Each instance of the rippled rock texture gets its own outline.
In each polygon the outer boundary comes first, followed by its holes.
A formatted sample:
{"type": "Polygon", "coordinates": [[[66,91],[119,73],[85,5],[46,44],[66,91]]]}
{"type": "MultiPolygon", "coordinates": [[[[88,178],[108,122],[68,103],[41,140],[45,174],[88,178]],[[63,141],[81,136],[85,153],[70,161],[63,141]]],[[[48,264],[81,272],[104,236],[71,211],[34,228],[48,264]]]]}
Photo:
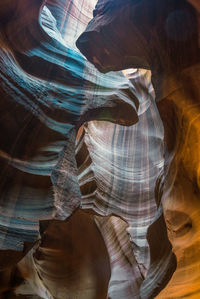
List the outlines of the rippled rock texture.
{"type": "Polygon", "coordinates": [[[79,206],[81,197],[77,177],[77,170],[75,158],[75,139],[77,130],[84,122],[94,119],[110,121],[129,125],[137,121],[137,113],[138,101],[133,86],[121,73],[115,74],[103,75],[96,71],[78,52],[67,46],[56,26],[56,21],[49,9],[40,2],[13,1],[1,3],[1,14],[3,15],[1,27],[1,124],[1,187],[1,208],[0,213],[1,219],[0,230],[1,249],[9,249],[22,250],[24,241],[32,242],[38,237],[38,220],[49,219],[53,217],[64,218],[68,217],[75,208],[79,206]]]}
{"type": "MultiPolygon", "coordinates": [[[[80,1],[74,1],[73,5],[65,1],[50,1],[45,4],[40,1],[1,1],[0,7],[1,21],[0,35],[1,45],[0,55],[1,73],[1,146],[0,157],[1,161],[0,246],[0,259],[1,263],[0,286],[2,296],[14,298],[13,288],[20,284],[18,293],[25,297],[38,295],[43,298],[68,296],[70,299],[78,295],[81,299],[84,291],[86,299],[106,297],[110,275],[110,264],[107,248],[98,230],[92,213],[88,216],[80,212],[73,214],[72,222],[60,222],[54,229],[54,222],[45,222],[55,218],[65,220],[82,204],[75,150],[76,137],[79,127],[86,122],[93,120],[108,121],[122,125],[132,125],[138,121],[139,98],[133,84],[121,73],[100,74],[74,47],[75,40],[91,17],[92,10],[87,2],[81,8],[80,1]],[[16,269],[15,264],[28,252],[29,253],[16,269]],[[36,243],[33,251],[29,250],[42,235],[41,244],[36,243]],[[82,20],[74,19],[74,14],[78,16],[82,10],[82,20]],[[60,279],[62,275],[67,278],[68,284],[60,279]],[[44,236],[47,229],[47,244],[44,236]],[[70,255],[70,261],[64,262],[70,255]],[[25,278],[25,287],[21,281],[25,278]],[[61,241],[66,238],[66,243],[61,241]]],[[[123,245],[119,253],[123,256],[123,245]]]]}
{"type": "Polygon", "coordinates": [[[134,67],[151,69],[152,79],[158,109],[164,126],[165,144],[165,165],[156,185],[156,201],[160,205],[155,221],[149,228],[147,235],[151,249],[151,264],[145,280],[141,288],[141,296],[145,298],[155,297],[173,273],[174,269],[171,263],[166,262],[171,250],[169,245],[163,250],[159,247],[156,252],[155,244],[161,242],[161,236],[156,234],[162,231],[164,236],[167,228],[167,233],[178,262],[177,269],[166,289],[157,298],[196,298],[200,297],[199,282],[199,213],[199,122],[200,83],[199,16],[200,6],[198,1],[120,1],[113,1],[99,0],[94,11],[94,16],[84,32],[77,41],[77,46],[88,59],[102,72],[134,67]],[[160,226],[164,216],[166,228],[160,226]]]}
{"type": "Polygon", "coordinates": [[[1,1],[0,7],[1,21],[1,150],[0,154],[1,160],[0,258],[1,262],[1,291],[4,296],[14,298],[13,288],[18,287],[16,293],[22,296],[39,296],[43,298],[106,298],[108,293],[111,298],[131,298],[139,296],[139,289],[149,266],[149,248],[146,238],[146,232],[155,215],[156,207],[152,188],[163,164],[162,151],[163,132],[154,99],[149,72],[134,70],[133,74],[113,73],[102,75],[75,49],[75,40],[82,31],[91,17],[91,2],[48,1],[44,4],[40,1],[1,1]],[[75,141],[79,127],[87,122],[79,138],[75,141]],[[132,125],[140,120],[141,125],[124,129],[123,125],[132,125]],[[146,123],[152,141],[145,137],[146,123]],[[41,243],[35,243],[34,249],[30,250],[39,237],[39,231],[41,236],[41,243]],[[79,207],[87,210],[87,214],[75,209],[79,207]],[[73,213],[67,221],[51,220],[55,218],[65,220],[73,213]],[[16,262],[26,255],[16,268],[16,262]],[[157,144],[156,153],[152,147],[157,144]],[[147,155],[153,149],[153,156],[147,155]],[[126,144],[130,138],[130,147],[126,144]],[[145,145],[141,151],[142,141],[145,145]],[[114,125],[105,121],[119,124],[114,125]]]}
{"type": "Polygon", "coordinates": [[[75,41],[84,30],[91,17],[95,1],[83,0],[65,1],[49,0],[45,2],[28,0],[8,1],[3,0],[0,4],[1,28],[0,32],[1,94],[1,142],[0,157],[1,161],[0,248],[1,272],[1,293],[8,298],[23,297],[39,298],[122,299],[153,298],[163,289],[157,298],[197,298],[199,291],[199,166],[198,146],[199,142],[199,109],[198,18],[198,5],[197,1],[177,1],[178,14],[173,12],[175,1],[141,1],[117,0],[113,1],[99,0],[94,11],[94,18],[78,40],[77,45],[86,57],[101,71],[129,69],[123,72],[101,74],[75,49],[75,41]],[[168,20],[163,28],[163,14],[168,20]],[[175,254],[178,262],[176,273],[172,276],[176,266],[175,254]],[[24,254],[24,259],[17,264],[24,254]]]}

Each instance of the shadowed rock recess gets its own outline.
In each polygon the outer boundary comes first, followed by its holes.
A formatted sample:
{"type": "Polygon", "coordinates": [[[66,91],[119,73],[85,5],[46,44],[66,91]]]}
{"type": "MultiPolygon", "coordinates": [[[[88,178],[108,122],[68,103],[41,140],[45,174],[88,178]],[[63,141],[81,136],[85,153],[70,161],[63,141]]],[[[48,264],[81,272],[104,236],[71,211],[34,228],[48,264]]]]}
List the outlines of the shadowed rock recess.
{"type": "Polygon", "coordinates": [[[199,177],[200,149],[200,94],[199,33],[200,7],[199,0],[45,0],[0,0],[0,126],[0,178],[0,298],[89,299],[134,299],[200,298],[200,292],[200,202],[199,195],[200,181],[199,177]]]}
{"type": "Polygon", "coordinates": [[[126,68],[145,68],[150,70],[152,74],[152,82],[155,92],[155,98],[164,128],[164,167],[157,181],[155,188],[156,201],[159,207],[154,223],[149,227],[147,236],[150,247],[150,264],[146,278],[140,287],[140,294],[142,298],[154,298],[163,288],[173,273],[175,261],[171,254],[171,246],[167,245],[169,239],[177,259],[178,265],[175,273],[165,290],[157,298],[200,298],[199,253],[199,199],[199,151],[200,81],[199,18],[200,6],[199,1],[176,1],[170,0],[160,1],[156,0],[150,1],[145,0],[137,1],[117,1],[99,0],[96,5],[93,16],[86,29],[77,41],[77,46],[86,57],[101,71],[105,73],[109,71],[120,70],[126,68]],[[165,219],[166,228],[160,227],[165,219]],[[168,238],[161,239],[167,231],[168,238]]]}

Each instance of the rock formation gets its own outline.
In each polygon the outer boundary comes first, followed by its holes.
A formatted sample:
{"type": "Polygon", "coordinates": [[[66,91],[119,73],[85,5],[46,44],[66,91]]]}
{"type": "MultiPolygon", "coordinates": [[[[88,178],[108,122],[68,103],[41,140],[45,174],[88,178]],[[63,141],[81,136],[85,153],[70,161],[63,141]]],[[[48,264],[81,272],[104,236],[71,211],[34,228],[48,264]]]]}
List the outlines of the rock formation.
{"type": "Polygon", "coordinates": [[[178,262],[178,267],[168,287],[161,293],[160,298],[183,298],[180,296],[190,296],[195,299],[199,294],[199,276],[198,272],[199,258],[195,253],[199,247],[199,234],[197,229],[199,221],[198,209],[199,177],[198,139],[199,107],[200,94],[199,41],[199,13],[200,9],[198,1],[145,1],[107,1],[99,0],[94,11],[94,17],[88,25],[85,31],[78,39],[77,45],[82,52],[100,71],[104,72],[126,68],[137,67],[150,69],[152,73],[152,80],[159,112],[163,122],[165,139],[165,166],[156,186],[157,203],[160,205],[155,222],[149,227],[148,236],[151,252],[151,264],[145,280],[141,288],[141,296],[145,298],[152,298],[162,289],[173,273],[173,268],[171,262],[165,267],[167,260],[167,250],[170,256],[170,247],[166,244],[165,249],[155,249],[156,243],[161,242],[161,235],[156,235],[163,230],[162,235],[166,234],[166,229],[178,262]],[[163,223],[162,207],[167,228],[161,227],[161,222],[163,223]],[[190,279],[189,283],[187,273],[190,268],[190,279]],[[194,255],[191,251],[195,249],[194,255]]]}

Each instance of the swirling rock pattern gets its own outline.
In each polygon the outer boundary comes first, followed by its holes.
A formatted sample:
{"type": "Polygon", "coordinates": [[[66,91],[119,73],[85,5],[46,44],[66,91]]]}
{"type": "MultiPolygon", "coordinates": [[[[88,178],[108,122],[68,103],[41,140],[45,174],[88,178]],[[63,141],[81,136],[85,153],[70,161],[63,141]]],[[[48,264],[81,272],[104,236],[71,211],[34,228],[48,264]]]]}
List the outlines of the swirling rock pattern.
{"type": "Polygon", "coordinates": [[[184,71],[185,79],[190,80],[190,88],[181,88],[176,91],[173,98],[176,106],[177,122],[177,129],[178,143],[177,150],[174,156],[169,173],[173,173],[168,181],[174,182],[164,188],[163,201],[164,212],[169,238],[173,246],[173,250],[176,255],[178,264],[177,269],[166,289],[157,298],[198,298],[200,293],[199,284],[200,283],[199,268],[200,259],[198,254],[199,250],[199,225],[200,221],[199,208],[199,130],[200,104],[199,105],[200,94],[199,86],[200,68],[198,65],[184,71]]]}
{"type": "MultiPolygon", "coordinates": [[[[79,284],[80,273],[85,273],[85,279],[90,281],[85,298],[108,295],[115,298],[138,296],[139,288],[147,269],[149,261],[149,251],[145,236],[147,228],[155,215],[155,206],[153,194],[150,190],[162,165],[162,129],[157,129],[158,117],[151,123],[151,115],[156,115],[149,72],[136,72],[133,79],[137,81],[137,88],[120,73],[116,74],[102,75],[79,54],[73,48],[75,38],[80,34],[89,18],[83,17],[83,23],[77,20],[78,28],[71,25],[64,24],[66,2],[49,1],[39,10],[41,3],[39,1],[33,15],[32,7],[28,5],[26,19],[23,14],[25,2],[21,1],[16,7],[16,18],[11,18],[13,11],[11,2],[7,13],[1,7],[4,18],[1,30],[2,56],[1,60],[2,82],[2,114],[6,116],[1,121],[3,129],[2,143],[1,158],[5,176],[1,186],[4,197],[1,202],[1,249],[22,250],[27,241],[32,242],[38,239],[39,221],[58,217],[65,220],[79,204],[88,209],[88,201],[86,197],[82,197],[78,186],[82,178],[80,167],[77,173],[75,157],[75,137],[79,126],[84,122],[94,119],[111,121],[129,125],[139,120],[136,111],[140,100],[140,121],[143,127],[126,129],[125,135],[133,142],[146,137],[141,134],[146,122],[150,124],[149,133],[153,135],[151,147],[154,142],[159,146],[154,158],[149,159],[145,149],[141,155],[144,155],[151,172],[150,176],[147,167],[145,176],[140,183],[136,181],[132,164],[129,175],[128,162],[132,159],[131,154],[124,143],[119,160],[115,164],[127,173],[119,185],[126,179],[135,185],[134,193],[140,197],[129,213],[127,206],[131,207],[132,197],[131,192],[123,205],[126,194],[119,189],[113,190],[112,198],[103,198],[111,205],[106,212],[101,201],[101,210],[91,209],[103,215],[118,214],[128,221],[129,225],[118,218],[111,218],[104,226],[100,217],[96,222],[104,238],[107,249],[97,232],[88,241],[89,250],[73,251],[74,259],[65,263],[67,254],[68,246],[60,248],[58,240],[66,239],[66,225],[70,228],[70,222],[59,223],[60,227],[57,231],[52,222],[35,253],[32,250],[18,266],[22,276],[26,279],[26,283],[17,289],[17,294],[36,295],[45,298],[62,297],[70,293],[70,299],[78,294],[82,298],[87,281],[83,281],[79,284]],[[91,262],[81,263],[77,266],[76,260],[94,261],[96,247],[91,246],[95,238],[99,238],[98,254],[102,261],[102,270],[106,272],[105,280],[98,284],[99,267],[94,267],[91,262]],[[58,268],[67,280],[72,282],[72,290],[57,273],[58,268]],[[108,252],[112,263],[110,284],[108,288],[110,266],[108,260],[108,252]],[[121,209],[114,203],[115,197],[119,197],[121,209]],[[122,262],[121,270],[117,259],[115,259],[115,252],[122,262]],[[108,230],[117,236],[117,240],[108,234],[108,230]],[[142,206],[142,201],[146,197],[145,206],[142,206]],[[123,153],[128,153],[127,158],[123,157],[123,153]],[[144,187],[146,193],[139,192],[144,187]],[[51,245],[55,237],[54,249],[51,245]],[[13,31],[14,25],[16,29],[16,35],[13,31]],[[80,177],[78,183],[77,178],[78,172],[80,177]],[[142,213],[137,216],[140,208],[142,213]],[[78,269],[75,274],[73,269],[78,269]],[[71,44],[67,46],[65,41],[71,44]],[[59,259],[60,264],[57,269],[59,259]]],[[[100,126],[103,131],[105,125],[109,128],[106,136],[115,138],[119,147],[124,134],[121,126],[115,127],[108,123],[88,123],[88,127],[93,125],[100,126]],[[114,133],[119,130],[119,136],[114,133]]],[[[15,271],[7,270],[3,278],[4,289],[8,296],[15,296],[8,291],[15,271]]],[[[16,251],[11,261],[11,251],[2,251],[2,258],[6,264],[8,255],[10,264],[16,263],[16,251]]],[[[67,240],[74,246],[78,244],[71,234],[67,234],[67,240]]],[[[81,239],[79,226],[80,222],[75,221],[77,235],[76,239],[81,239]]],[[[135,153],[136,157],[141,156],[139,143],[135,153]]],[[[107,159],[115,156],[115,151],[111,149],[107,159]]],[[[80,13],[80,2],[75,1],[73,7],[77,6],[80,13]]],[[[111,181],[115,176],[112,166],[110,174],[111,181]]],[[[137,172],[146,167],[145,163],[136,169],[137,172]]],[[[94,167],[95,159],[85,166],[94,167]]],[[[78,214],[78,219],[84,218],[85,226],[87,217],[78,214]]],[[[113,145],[104,143],[105,150],[113,145]]],[[[101,142],[95,147],[100,150],[101,142]]],[[[93,135],[87,131],[88,138],[93,135]]],[[[144,144],[149,147],[147,139],[144,144]]],[[[95,178],[99,181],[96,171],[95,178]]],[[[97,198],[93,197],[94,205],[97,198]]],[[[20,253],[17,259],[22,258],[20,253]]],[[[75,213],[72,219],[76,219],[75,213]]]]}
{"type": "Polygon", "coordinates": [[[94,17],[78,40],[77,45],[84,55],[101,71],[119,70],[128,67],[144,67],[152,70],[152,81],[155,91],[157,104],[163,123],[165,131],[165,164],[164,173],[158,182],[156,190],[158,202],[162,203],[159,208],[154,222],[149,228],[147,236],[151,251],[151,262],[147,277],[141,288],[141,296],[145,298],[152,298],[164,287],[175,269],[175,259],[170,254],[171,248],[167,241],[161,238],[167,233],[178,262],[178,267],[168,287],[161,293],[160,298],[181,298],[185,296],[195,298],[199,297],[199,276],[198,272],[199,258],[196,253],[199,249],[199,240],[198,231],[199,215],[198,211],[199,207],[198,197],[199,189],[198,142],[199,136],[198,132],[199,102],[200,96],[199,85],[199,52],[199,3],[195,1],[147,1],[113,1],[99,0],[94,11],[94,17]],[[156,247],[156,242],[163,243],[167,244],[162,248],[156,247]],[[188,277],[186,273],[190,268],[190,282],[187,281],[188,277]],[[195,163],[190,160],[193,155],[195,163]],[[164,210],[164,218],[162,212],[162,205],[164,210]],[[191,253],[195,247],[195,253],[191,253]],[[165,218],[167,229],[164,223],[165,218]]]}
{"type": "Polygon", "coordinates": [[[1,7],[2,22],[1,27],[1,92],[1,174],[0,243],[2,249],[22,250],[25,242],[34,242],[38,237],[38,221],[57,217],[63,219],[69,216],[80,203],[81,195],[77,178],[77,170],[75,158],[75,139],[77,130],[84,122],[94,119],[107,120],[129,125],[137,121],[137,113],[138,101],[135,95],[135,91],[130,82],[120,73],[116,74],[102,75],[77,52],[72,48],[67,46],[56,26],[56,21],[49,9],[40,1],[33,2],[21,1],[10,1],[8,6],[3,0],[1,7]]]}
{"type": "MultiPolygon", "coordinates": [[[[113,125],[106,122],[93,121],[85,125],[85,131],[77,145],[77,162],[79,169],[79,181],[82,194],[82,208],[88,211],[94,211],[99,214],[104,216],[109,215],[118,215],[128,223],[127,232],[124,232],[123,236],[129,235],[130,240],[129,245],[132,250],[133,267],[135,268],[135,274],[128,274],[130,269],[123,266],[124,275],[118,273],[118,263],[111,264],[112,271],[109,292],[110,298],[137,298],[139,295],[139,287],[146,275],[149,264],[149,248],[146,237],[148,227],[153,221],[156,211],[156,206],[154,194],[154,187],[159,174],[163,166],[163,130],[161,121],[155,103],[153,90],[150,80],[150,72],[143,70],[129,70],[126,75],[133,84],[137,92],[138,98],[140,99],[139,120],[138,124],[130,127],[124,128],[118,125],[113,125]],[[117,279],[113,284],[112,282],[117,274],[117,279]],[[140,281],[140,283],[134,283],[134,281],[140,281]]],[[[111,260],[117,250],[115,242],[109,241],[109,237],[105,234],[109,232],[109,220],[106,225],[106,231],[103,230],[111,260]]],[[[121,249],[119,251],[123,258],[127,254],[123,244],[124,241],[122,236],[118,242],[121,249]]],[[[111,226],[115,231],[115,235],[119,236],[120,225],[118,226],[111,226]]]]}
{"type": "MultiPolygon", "coordinates": [[[[65,220],[79,205],[85,212],[78,210],[66,221],[44,221],[40,222],[41,241],[18,265],[18,269],[26,281],[15,292],[27,296],[39,296],[43,298],[71,298],[102,299],[108,297],[114,299],[127,298],[153,298],[166,284],[174,268],[175,262],[167,236],[167,232],[178,261],[177,270],[167,288],[160,294],[160,298],[180,298],[189,294],[195,298],[199,291],[198,260],[190,251],[199,248],[198,184],[198,153],[190,150],[188,144],[198,144],[198,107],[195,100],[200,98],[197,92],[191,99],[191,91],[183,86],[177,78],[156,78],[157,63],[152,71],[157,100],[165,98],[157,105],[164,125],[166,145],[165,164],[169,165],[167,158],[173,159],[170,168],[162,175],[156,190],[158,204],[161,197],[164,210],[164,218],[161,204],[157,210],[154,193],[154,189],[158,176],[163,170],[163,128],[154,99],[154,94],[149,71],[139,70],[129,70],[125,74],[129,81],[120,73],[104,75],[100,74],[78,53],[74,51],[74,43],[91,16],[91,3],[84,1],[55,1],[51,0],[41,7],[41,1],[32,7],[21,0],[15,7],[15,17],[11,18],[13,11],[13,2],[9,1],[7,6],[1,4],[2,24],[1,36],[2,52],[2,96],[9,104],[2,103],[5,118],[1,120],[4,131],[10,133],[3,139],[1,155],[6,172],[2,187],[6,194],[2,203],[2,214],[6,215],[2,221],[2,248],[22,249],[24,240],[32,241],[38,238],[38,221],[56,217],[65,220]],[[178,142],[170,142],[175,128],[172,123],[176,125],[178,142]],[[87,121],[76,143],[75,140],[78,128],[87,121]],[[191,268],[189,284],[182,273],[191,268]],[[190,194],[193,194],[189,211],[185,213],[190,194]],[[136,125],[128,127],[120,126],[124,124],[131,124],[137,121],[136,125]],[[183,291],[183,287],[187,282],[190,290],[183,291]],[[189,162],[191,154],[194,158],[194,163],[189,162]],[[29,12],[25,18],[23,13],[25,9],[29,12]],[[181,138],[187,132],[188,139],[181,138]],[[113,125],[105,120],[119,123],[113,125]],[[74,16],[80,15],[79,22],[74,16]],[[163,177],[167,178],[163,187],[163,177]],[[16,34],[12,31],[15,24],[16,34]],[[29,227],[29,235],[25,227],[29,227]]],[[[108,4],[104,10],[105,1],[99,1],[94,16],[101,15],[99,23],[106,14],[112,12],[108,4]]],[[[185,71],[188,75],[184,82],[197,79],[199,70],[197,65],[185,71]]],[[[134,67],[150,67],[145,59],[136,59],[134,67]]],[[[109,1],[124,11],[124,1],[109,1]]],[[[90,56],[98,68],[101,61],[97,54],[90,56]]],[[[132,57],[116,67],[121,69],[133,62],[132,57]]],[[[198,90],[199,80],[196,80],[192,90],[198,90]]],[[[143,47],[137,54],[144,55],[147,48],[143,47]]],[[[108,55],[110,51],[104,47],[104,53],[108,55]]],[[[96,45],[92,43],[89,53],[96,45]]]]}
{"type": "MultiPolygon", "coordinates": [[[[111,277],[108,289],[109,298],[138,298],[141,284],[146,274],[149,264],[149,249],[146,238],[147,229],[155,216],[156,208],[153,191],[153,187],[159,172],[163,165],[163,131],[160,119],[154,101],[154,96],[149,72],[136,70],[125,74],[133,83],[126,81],[129,87],[133,91],[135,103],[140,102],[140,107],[138,112],[140,125],[131,127],[124,130],[122,126],[117,126],[104,122],[90,122],[85,126],[83,135],[77,143],[76,158],[78,164],[79,182],[82,193],[81,206],[91,213],[94,212],[105,216],[115,214],[123,218],[126,222],[116,217],[95,217],[96,223],[104,239],[111,262],[111,277]],[[95,194],[89,194],[86,183],[87,179],[90,184],[95,186],[95,194]],[[104,167],[99,167],[104,160],[104,167]],[[84,151],[84,145],[86,149],[86,158],[84,151]],[[90,177],[90,169],[93,170],[90,177]],[[86,159],[79,161],[85,157],[86,159]]],[[[53,223],[52,223],[35,254],[33,259],[32,252],[19,264],[19,268],[23,275],[27,279],[29,286],[26,285],[18,289],[17,293],[30,294],[36,294],[47,299],[53,295],[62,297],[67,288],[61,282],[59,274],[56,278],[55,274],[57,265],[57,252],[61,252],[58,240],[54,243],[57,247],[51,248],[53,223]],[[58,287],[62,289],[59,295],[58,287]]],[[[70,25],[65,27],[61,21],[65,13],[62,7],[65,2],[58,3],[52,1],[46,4],[58,21],[58,28],[62,29],[61,34],[52,25],[47,16],[45,22],[50,34],[55,37],[55,31],[59,36],[59,40],[63,42],[62,37],[74,45],[73,35],[67,36],[70,25]]],[[[75,135],[73,129],[68,131],[68,143],[63,142],[64,154],[54,171],[63,172],[63,179],[66,184],[69,169],[73,170],[68,163],[69,155],[75,150],[69,146],[69,140],[72,144],[75,135]]],[[[74,201],[76,197],[74,192],[71,199],[66,201],[66,193],[65,198],[67,205],[65,209],[59,204],[59,212],[65,212],[61,216],[66,217],[75,206],[74,201]]],[[[102,80],[109,78],[100,74],[88,64],[90,71],[84,73],[83,81],[88,77],[94,82],[99,75],[102,80]]],[[[72,260],[71,264],[63,268],[64,274],[67,280],[71,277],[70,267],[76,268],[72,260]]],[[[61,230],[66,226],[60,224],[59,235],[59,240],[65,239],[65,232],[61,230]]],[[[71,95],[78,94],[82,87],[77,89],[78,84],[74,89],[70,86],[71,95]]],[[[94,91],[90,92],[90,87],[82,93],[86,93],[88,98],[93,97],[94,91]]],[[[66,252],[61,255],[61,264],[65,264],[66,252]]],[[[88,272],[87,276],[95,283],[95,277],[88,272]]],[[[113,85],[119,89],[119,81],[112,81],[113,85]]],[[[59,185],[63,189],[68,190],[69,184],[64,188],[62,184],[61,177],[59,185]]],[[[38,73],[33,67],[31,71],[35,78],[38,73]]],[[[73,244],[74,240],[68,233],[67,239],[73,244]]],[[[44,7],[42,13],[48,15],[49,11],[44,7]]],[[[20,59],[21,67],[28,68],[20,59]]],[[[78,34],[77,28],[73,32],[75,38],[78,34]]],[[[126,79],[120,75],[120,84],[126,79]]],[[[79,21],[80,30],[83,30],[83,24],[79,21]]],[[[81,268],[79,264],[79,271],[71,279],[76,278],[81,268]]],[[[131,121],[133,121],[134,114],[132,109],[131,114],[131,121]]],[[[76,54],[79,60],[83,60],[82,56],[76,54]]],[[[47,61],[52,61],[50,52],[47,61]]],[[[105,83],[110,88],[111,80],[105,83]]],[[[74,287],[78,289],[78,285],[74,281],[74,287]]],[[[87,271],[93,268],[87,265],[87,271]]],[[[85,260],[84,251],[81,258],[85,260]]],[[[102,259],[106,261],[106,253],[102,259]]],[[[66,83],[65,89],[70,89],[66,83]]],[[[89,296],[96,296],[91,292],[89,296]]],[[[104,281],[105,286],[109,281],[104,281]]],[[[53,78],[57,79],[56,73],[53,78]]],[[[112,95],[108,94],[109,100],[112,95]]],[[[74,294],[72,290],[70,297],[74,294]]],[[[75,0],[74,4],[79,5],[75,0]]],[[[70,64],[67,62],[66,67],[70,64]]]]}

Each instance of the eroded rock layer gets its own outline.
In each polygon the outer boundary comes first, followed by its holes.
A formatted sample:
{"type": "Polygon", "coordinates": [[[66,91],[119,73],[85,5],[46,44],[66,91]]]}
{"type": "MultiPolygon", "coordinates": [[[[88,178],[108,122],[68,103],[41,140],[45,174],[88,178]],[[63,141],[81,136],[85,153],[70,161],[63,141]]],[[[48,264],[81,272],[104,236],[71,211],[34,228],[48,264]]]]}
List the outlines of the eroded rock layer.
{"type": "MultiPolygon", "coordinates": [[[[146,17],[144,27],[139,28],[147,10],[140,10],[145,1],[134,1],[136,10],[126,10],[133,1],[99,1],[94,12],[95,21],[90,22],[87,32],[103,24],[107,26],[101,33],[105,39],[100,40],[95,36],[90,35],[92,42],[86,52],[80,48],[100,70],[122,69],[128,66],[151,68],[147,57],[154,53],[153,79],[155,94],[151,82],[151,71],[134,68],[123,73],[100,74],[75,48],[75,41],[91,18],[95,1],[82,0],[62,1],[50,0],[46,2],[18,0],[14,1],[2,1],[0,5],[1,25],[0,37],[1,95],[1,141],[0,157],[1,161],[0,244],[1,249],[24,250],[24,255],[38,237],[40,224],[41,239],[18,265],[18,272],[10,269],[0,275],[0,280],[4,282],[3,290],[10,297],[15,295],[7,292],[15,276],[20,274],[25,280],[16,290],[17,295],[47,298],[81,298],[90,299],[154,298],[166,285],[175,269],[176,263],[172,250],[177,258],[177,269],[169,284],[157,298],[178,298],[199,296],[199,199],[199,157],[198,153],[199,125],[199,69],[196,59],[197,38],[190,50],[193,54],[190,63],[196,65],[181,72],[181,79],[163,74],[164,67],[174,67],[165,51],[149,51],[153,44],[157,45],[156,35],[152,35],[148,42],[148,27],[156,21],[146,17]],[[125,29],[126,41],[114,44],[114,53],[111,41],[122,33],[117,25],[122,19],[116,18],[118,8],[122,14],[134,12],[136,24],[144,35],[142,39],[139,31],[135,30],[136,42],[133,46],[127,38],[132,27],[125,29]],[[124,57],[124,52],[117,51],[119,46],[135,51],[133,57],[124,57]],[[165,101],[158,104],[159,114],[154,98],[165,101]],[[155,70],[160,71],[163,75],[157,78],[155,70]],[[106,41],[106,47],[100,45],[101,41],[106,41]],[[166,169],[164,169],[164,150],[166,169]]],[[[21,258],[21,254],[12,260],[11,252],[1,251],[5,267],[8,256],[11,265],[21,258]]],[[[168,20],[166,31],[170,38],[185,38],[183,34],[175,35],[169,30],[174,21],[173,17],[168,20]]],[[[196,31],[196,18],[191,24],[190,30],[184,31],[185,37],[189,37],[196,31]]],[[[183,12],[177,16],[190,21],[195,10],[190,7],[189,16],[183,12]]],[[[198,12],[198,1],[191,0],[192,4],[198,12]]],[[[181,61],[181,67],[188,66],[188,62],[181,61]]],[[[179,60],[186,58],[184,50],[179,60]]]]}
{"type": "Polygon", "coordinates": [[[199,280],[199,258],[196,253],[199,249],[198,221],[199,199],[199,145],[199,127],[200,77],[199,71],[200,59],[200,45],[199,41],[200,33],[200,6],[198,1],[193,0],[173,1],[169,0],[161,1],[154,0],[150,2],[146,0],[138,1],[119,1],[99,0],[94,11],[93,18],[77,41],[77,46],[81,51],[100,71],[105,72],[127,68],[135,67],[151,69],[152,75],[152,81],[155,91],[155,97],[164,128],[165,154],[164,167],[155,189],[159,208],[153,223],[149,227],[147,235],[150,247],[150,257],[151,262],[146,277],[140,289],[141,298],[154,298],[166,285],[173,273],[176,263],[172,251],[177,256],[178,267],[168,287],[160,294],[160,298],[180,298],[185,297],[198,298],[200,293],[198,288],[199,280]]]}
{"type": "Polygon", "coordinates": [[[94,119],[107,120],[129,125],[137,121],[137,111],[138,101],[135,95],[135,91],[129,81],[120,73],[116,74],[102,75],[77,52],[71,47],[66,44],[56,26],[56,21],[49,9],[40,2],[9,2],[7,16],[4,10],[7,2],[1,3],[1,14],[5,16],[1,25],[1,129],[1,192],[0,229],[1,249],[9,249],[22,250],[24,241],[32,242],[38,238],[38,221],[54,217],[67,218],[80,203],[81,195],[77,179],[77,170],[75,158],[75,139],[77,130],[84,122],[94,119]]]}

